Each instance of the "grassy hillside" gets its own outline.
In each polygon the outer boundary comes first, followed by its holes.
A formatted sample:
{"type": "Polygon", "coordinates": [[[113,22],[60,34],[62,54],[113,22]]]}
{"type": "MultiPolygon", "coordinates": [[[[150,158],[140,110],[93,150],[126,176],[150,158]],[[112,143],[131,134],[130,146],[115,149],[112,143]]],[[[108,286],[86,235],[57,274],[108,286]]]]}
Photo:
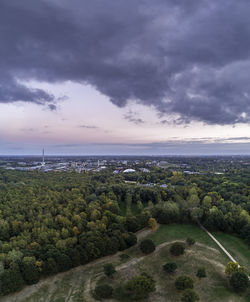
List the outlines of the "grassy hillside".
{"type": "MultiPolygon", "coordinates": [[[[208,235],[196,225],[184,224],[175,224],[171,225],[161,225],[157,231],[149,236],[155,243],[157,245],[167,241],[176,240],[183,239],[181,240],[186,240],[187,237],[192,237],[198,242],[214,248],[218,250],[221,254],[224,259],[222,263],[227,263],[229,260],[227,256],[225,255],[208,235]]],[[[219,241],[238,262],[242,265],[246,266],[250,271],[250,250],[248,246],[238,237],[220,232],[214,232],[212,233],[219,241]]]]}
{"type": "MultiPolygon", "coordinates": [[[[104,300],[114,302],[119,301],[129,302],[123,294],[122,285],[130,278],[135,275],[145,272],[153,276],[157,283],[156,292],[152,293],[147,301],[157,302],[174,301],[180,301],[181,294],[174,288],[174,281],[177,276],[184,274],[190,275],[195,280],[195,289],[201,297],[200,301],[213,302],[245,302],[250,301],[250,290],[247,294],[240,296],[234,293],[228,286],[228,281],[224,273],[224,267],[228,260],[225,255],[221,253],[217,247],[206,233],[201,230],[197,227],[192,225],[172,225],[168,226],[160,226],[158,230],[149,234],[148,237],[153,239],[157,246],[156,251],[151,254],[146,256],[142,254],[137,246],[125,251],[127,258],[121,253],[100,259],[88,264],[40,281],[38,284],[27,287],[19,293],[5,297],[0,298],[0,302],[93,302],[95,301],[91,293],[97,283],[107,282],[115,287],[115,297],[111,300],[104,300]],[[169,252],[169,248],[172,242],[176,240],[184,241],[188,237],[193,237],[197,242],[194,246],[187,248],[185,254],[179,257],[173,257],[169,252]],[[116,266],[117,272],[114,279],[107,279],[103,273],[103,264],[111,262],[116,266]],[[162,266],[169,261],[175,261],[178,267],[176,274],[168,275],[163,271],[162,266]],[[196,277],[196,272],[199,267],[205,267],[207,272],[207,278],[200,280],[196,277]]],[[[242,260],[242,264],[247,265],[249,260],[247,248],[241,240],[235,237],[216,233],[217,237],[227,249],[226,245],[233,241],[232,246],[235,252],[235,257],[242,260]]],[[[139,236],[142,237],[148,233],[145,232],[139,236]]]]}

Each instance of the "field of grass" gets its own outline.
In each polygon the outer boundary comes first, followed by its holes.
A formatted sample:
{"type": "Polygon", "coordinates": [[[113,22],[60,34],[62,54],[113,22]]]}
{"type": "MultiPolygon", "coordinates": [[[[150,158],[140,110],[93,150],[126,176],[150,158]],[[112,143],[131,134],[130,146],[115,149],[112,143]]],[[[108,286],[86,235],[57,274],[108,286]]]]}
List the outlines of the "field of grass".
{"type": "Polygon", "coordinates": [[[229,288],[227,278],[224,273],[224,264],[221,263],[224,259],[220,252],[212,248],[208,248],[203,245],[195,245],[187,248],[183,256],[175,257],[170,254],[169,249],[171,243],[166,242],[152,254],[145,256],[144,257],[137,247],[137,253],[133,252],[134,256],[131,260],[127,262],[127,266],[122,269],[117,268],[118,271],[113,280],[103,276],[99,279],[103,283],[110,283],[115,289],[115,297],[118,297],[120,301],[126,302],[130,302],[130,300],[125,294],[122,298],[122,285],[130,278],[135,275],[145,272],[152,276],[156,282],[157,286],[157,291],[151,294],[147,301],[157,302],[170,301],[180,301],[182,293],[176,290],[174,284],[176,277],[183,274],[191,276],[194,281],[194,286],[202,301],[211,302],[245,302],[249,301],[250,293],[240,296],[236,294],[229,288]],[[166,274],[161,267],[166,263],[172,261],[176,263],[178,268],[176,274],[166,274]],[[207,277],[201,280],[196,277],[197,268],[204,267],[207,273],[207,277]],[[133,262],[134,258],[138,261],[133,262]]]}
{"type": "Polygon", "coordinates": [[[248,269],[249,274],[250,272],[250,248],[244,242],[244,241],[237,237],[229,234],[227,234],[220,232],[213,232],[213,234],[216,238],[228,251],[235,259],[235,260],[239,262],[240,265],[245,265],[248,269]]]}
{"type": "MultiPolygon", "coordinates": [[[[150,302],[180,301],[181,293],[176,290],[174,284],[175,278],[182,274],[188,274],[195,280],[195,289],[201,297],[200,301],[213,302],[250,302],[250,290],[244,295],[240,296],[234,293],[228,286],[228,280],[224,273],[224,267],[228,260],[208,235],[197,226],[185,224],[181,225],[172,225],[162,225],[155,231],[150,233],[147,237],[152,239],[158,247],[154,253],[146,256],[140,252],[138,245],[124,252],[123,257],[121,257],[121,252],[115,255],[102,258],[84,266],[78,267],[68,272],[59,274],[42,280],[37,284],[32,286],[28,286],[18,293],[8,296],[0,298],[0,302],[96,302],[91,293],[97,282],[107,282],[115,288],[115,298],[111,301],[116,302],[122,295],[122,285],[131,277],[146,271],[150,275],[156,280],[157,288],[156,292],[152,293],[147,301],[150,302]],[[184,255],[179,257],[174,257],[168,252],[172,241],[179,240],[185,241],[187,237],[191,237],[195,239],[197,243],[191,247],[187,247],[184,255]],[[114,279],[107,279],[103,273],[103,264],[111,262],[116,266],[117,272],[114,279]],[[176,274],[168,275],[163,271],[162,266],[168,261],[175,261],[178,267],[176,274]],[[200,280],[196,277],[196,272],[199,267],[205,267],[208,277],[200,280]]],[[[243,265],[248,265],[250,260],[248,247],[239,239],[233,236],[220,233],[213,233],[216,237],[235,257],[243,265]],[[227,245],[231,245],[229,249],[227,245]]],[[[125,294],[119,301],[130,302],[125,294]]]]}
{"type": "Polygon", "coordinates": [[[197,226],[196,225],[186,224],[174,224],[170,225],[160,225],[157,231],[158,232],[153,233],[148,237],[153,240],[156,245],[158,245],[164,242],[168,241],[177,240],[179,239],[186,240],[187,237],[191,237],[195,239],[197,241],[204,244],[214,247],[215,245],[212,239],[202,230],[197,226]]]}
{"type": "MultiPolygon", "coordinates": [[[[216,249],[220,252],[223,258],[223,263],[227,263],[229,261],[228,257],[224,254],[214,241],[202,230],[198,226],[189,224],[174,224],[170,225],[160,225],[159,229],[148,237],[153,240],[156,245],[158,245],[166,241],[177,240],[186,240],[187,237],[192,237],[198,242],[206,245],[216,249]]],[[[220,232],[214,232],[212,233],[215,237],[241,265],[243,265],[247,267],[250,272],[250,250],[248,246],[238,237],[220,232]]]]}

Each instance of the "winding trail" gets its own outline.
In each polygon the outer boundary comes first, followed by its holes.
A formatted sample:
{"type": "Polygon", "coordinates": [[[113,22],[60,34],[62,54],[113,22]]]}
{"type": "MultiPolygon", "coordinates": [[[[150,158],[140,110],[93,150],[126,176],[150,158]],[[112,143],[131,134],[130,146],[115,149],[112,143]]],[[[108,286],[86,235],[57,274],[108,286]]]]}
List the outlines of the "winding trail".
{"type": "MultiPolygon", "coordinates": [[[[49,294],[49,298],[53,292],[55,286],[57,282],[61,280],[66,276],[73,272],[77,272],[82,271],[86,276],[87,280],[85,286],[85,291],[90,294],[88,295],[89,301],[94,301],[91,294],[91,290],[90,286],[91,282],[90,277],[91,279],[92,268],[96,265],[107,262],[111,257],[118,257],[125,251],[119,251],[114,255],[110,256],[110,255],[97,259],[87,264],[73,268],[68,271],[59,273],[53,276],[46,277],[41,279],[37,284],[26,286],[20,291],[15,293],[0,297],[0,302],[22,302],[23,300],[28,298],[40,290],[45,286],[48,286],[49,290],[48,296],[49,294]]],[[[145,228],[135,233],[137,237],[138,241],[145,237],[151,233],[157,230],[157,228],[153,230],[151,229],[145,228]]],[[[70,300],[70,296],[68,296],[67,299],[70,300]]],[[[47,302],[51,300],[47,300],[47,302]]],[[[133,248],[135,247],[130,247],[133,248]]]]}

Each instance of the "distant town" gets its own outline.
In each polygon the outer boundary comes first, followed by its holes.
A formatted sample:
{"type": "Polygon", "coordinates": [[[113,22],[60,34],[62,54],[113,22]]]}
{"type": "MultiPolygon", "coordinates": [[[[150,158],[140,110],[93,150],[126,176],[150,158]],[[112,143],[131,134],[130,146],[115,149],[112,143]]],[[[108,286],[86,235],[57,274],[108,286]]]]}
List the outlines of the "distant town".
{"type": "Polygon", "coordinates": [[[38,156],[4,156],[0,157],[0,167],[8,170],[31,171],[37,170],[44,172],[76,172],[80,173],[95,172],[100,172],[107,169],[115,174],[140,172],[145,173],[150,173],[152,169],[158,168],[171,170],[172,171],[179,171],[185,174],[205,174],[207,173],[222,174],[231,169],[235,169],[250,166],[250,156],[203,156],[199,157],[165,156],[46,156],[43,151],[40,157],[38,156]]]}

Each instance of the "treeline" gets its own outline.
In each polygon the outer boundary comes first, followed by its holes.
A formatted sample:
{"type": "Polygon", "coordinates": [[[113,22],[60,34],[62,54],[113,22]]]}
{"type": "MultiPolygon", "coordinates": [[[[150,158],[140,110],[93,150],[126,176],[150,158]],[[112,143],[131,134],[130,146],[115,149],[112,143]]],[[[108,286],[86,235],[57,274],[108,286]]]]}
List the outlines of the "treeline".
{"type": "Polygon", "coordinates": [[[169,186],[165,188],[158,186],[138,186],[124,183],[124,176],[114,176],[110,170],[95,174],[61,173],[50,173],[7,171],[0,170],[0,290],[3,295],[20,289],[25,284],[37,283],[40,277],[63,271],[79,265],[87,263],[101,256],[113,254],[120,250],[124,250],[136,243],[136,237],[133,233],[148,225],[149,218],[154,217],[158,222],[163,224],[201,221],[208,228],[212,230],[220,230],[238,235],[250,245],[250,219],[249,215],[250,205],[250,173],[246,170],[221,176],[207,175],[185,176],[179,172],[174,173],[157,169],[152,174],[156,183],[164,182],[169,186]]]}

